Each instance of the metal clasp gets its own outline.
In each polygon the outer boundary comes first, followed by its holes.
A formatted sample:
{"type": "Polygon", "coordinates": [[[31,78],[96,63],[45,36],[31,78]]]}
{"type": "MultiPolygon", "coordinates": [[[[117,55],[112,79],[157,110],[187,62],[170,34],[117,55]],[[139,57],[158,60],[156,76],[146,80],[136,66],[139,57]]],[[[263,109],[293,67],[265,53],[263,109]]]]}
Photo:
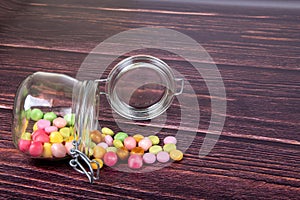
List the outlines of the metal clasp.
{"type": "Polygon", "coordinates": [[[75,147],[70,150],[70,153],[73,158],[74,159],[71,159],[69,163],[71,167],[81,174],[85,174],[88,178],[90,183],[93,183],[94,181],[99,179],[100,167],[99,163],[97,161],[93,160],[92,161],[83,153],[78,149],[80,142],[80,138],[78,141],[74,140],[73,139],[72,145],[75,147]],[[91,165],[91,163],[95,163],[97,166],[96,176],[94,176],[94,171],[91,165]],[[84,166],[79,162],[84,161],[84,165],[85,164],[88,166],[89,170],[87,171],[84,166]]]}

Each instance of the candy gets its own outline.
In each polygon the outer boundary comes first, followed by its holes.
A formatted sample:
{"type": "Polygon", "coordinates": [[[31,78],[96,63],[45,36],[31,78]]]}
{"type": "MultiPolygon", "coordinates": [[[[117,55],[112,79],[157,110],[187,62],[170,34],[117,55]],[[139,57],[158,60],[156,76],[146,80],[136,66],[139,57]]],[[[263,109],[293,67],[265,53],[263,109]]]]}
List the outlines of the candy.
{"type": "Polygon", "coordinates": [[[118,159],[117,154],[114,152],[107,152],[104,156],[103,160],[104,160],[105,165],[112,167],[113,166],[117,163],[118,159]]]}
{"type": "Polygon", "coordinates": [[[68,154],[70,155],[70,150],[75,147],[73,146],[72,141],[69,141],[65,143],[65,147],[68,154]]]}
{"type": "Polygon", "coordinates": [[[29,154],[34,157],[38,157],[42,155],[43,150],[43,146],[41,142],[37,141],[33,141],[30,146],[29,149],[29,154]]]}
{"type": "Polygon", "coordinates": [[[105,149],[107,150],[105,151],[110,152],[115,152],[116,153],[117,152],[117,148],[115,147],[109,147],[105,149]]]}
{"type": "Polygon", "coordinates": [[[129,136],[125,133],[123,132],[118,132],[114,137],[115,140],[121,140],[123,142],[125,139],[126,138],[129,136]]]}
{"type": "Polygon", "coordinates": [[[96,145],[99,146],[100,146],[104,148],[104,149],[108,148],[108,144],[104,142],[101,142],[96,145]]]}
{"type": "Polygon", "coordinates": [[[90,136],[91,140],[97,144],[101,142],[102,141],[102,137],[100,131],[96,130],[90,132],[90,136]]]}
{"type": "Polygon", "coordinates": [[[156,156],[152,153],[145,153],[143,156],[143,161],[147,164],[153,164],[156,160],[156,156]]]}
{"type": "Polygon", "coordinates": [[[113,141],[113,145],[117,148],[120,148],[124,146],[121,140],[116,139],[113,141]]]}
{"type": "Polygon", "coordinates": [[[94,161],[94,162],[91,162],[91,165],[92,169],[97,170],[98,169],[98,165],[95,163],[96,161],[99,165],[100,170],[103,166],[103,161],[100,159],[96,159],[98,158],[91,160],[94,161]]]}
{"type": "Polygon", "coordinates": [[[91,148],[92,149],[97,146],[94,142],[90,142],[89,146],[88,144],[89,148],[91,148]]]}
{"type": "Polygon", "coordinates": [[[137,134],[132,137],[136,140],[137,143],[144,138],[144,136],[140,134],[137,134]]]}
{"type": "Polygon", "coordinates": [[[163,150],[167,152],[169,152],[176,149],[176,145],[172,143],[167,143],[169,144],[165,144],[163,147],[163,150]]]}
{"type": "Polygon", "coordinates": [[[130,155],[130,157],[128,159],[128,167],[133,169],[137,169],[141,168],[143,164],[143,160],[141,156],[136,154],[132,154],[134,155],[130,155]]]}
{"type": "Polygon", "coordinates": [[[66,156],[66,150],[65,146],[61,143],[54,143],[53,145],[52,143],[51,150],[53,156],[58,158],[62,158],[66,156]]]}
{"type": "Polygon", "coordinates": [[[31,142],[32,141],[28,140],[21,139],[18,144],[19,148],[19,150],[25,153],[26,152],[29,150],[31,143],[31,142]]]}
{"type": "Polygon", "coordinates": [[[49,143],[44,143],[43,148],[43,152],[42,156],[46,158],[51,158],[52,157],[51,144],[49,143]]]}
{"type": "Polygon", "coordinates": [[[67,121],[63,118],[59,117],[53,120],[53,125],[57,127],[58,128],[62,128],[66,126],[67,125],[67,121]]]}
{"type": "Polygon", "coordinates": [[[45,128],[50,126],[51,124],[51,122],[49,120],[41,119],[37,121],[37,125],[38,129],[45,129],[45,128]]]}
{"type": "Polygon", "coordinates": [[[170,155],[171,159],[175,160],[173,161],[178,161],[182,160],[183,156],[183,153],[181,151],[177,150],[172,150],[171,152],[170,150],[170,155]]]}
{"type": "Polygon", "coordinates": [[[21,135],[21,139],[26,140],[31,140],[31,133],[27,132],[25,132],[21,135]]]}
{"type": "Polygon", "coordinates": [[[33,121],[37,121],[43,118],[43,113],[40,109],[36,108],[35,107],[32,111],[31,109],[30,116],[30,117],[33,121]]]}
{"type": "Polygon", "coordinates": [[[151,135],[147,137],[151,140],[152,144],[152,145],[156,145],[159,144],[160,140],[158,137],[159,136],[151,135]]]}
{"type": "Polygon", "coordinates": [[[176,144],[177,143],[177,139],[175,137],[171,136],[166,136],[168,137],[164,138],[164,144],[168,144],[171,143],[176,144]]]}
{"type": "Polygon", "coordinates": [[[55,126],[49,126],[45,128],[45,132],[49,134],[52,132],[58,131],[58,128],[55,126]]]}
{"type": "Polygon", "coordinates": [[[48,143],[49,141],[49,136],[48,135],[44,133],[39,133],[41,134],[36,134],[33,140],[34,141],[38,141],[42,143],[48,143]]]}
{"type": "Polygon", "coordinates": [[[62,136],[64,141],[67,141],[69,139],[70,135],[70,129],[67,127],[63,127],[65,128],[61,128],[59,131],[59,132],[62,136]]]}
{"type": "Polygon", "coordinates": [[[105,142],[109,145],[107,146],[112,146],[113,142],[113,140],[112,136],[108,135],[105,136],[105,142]]]}
{"type": "Polygon", "coordinates": [[[59,143],[63,142],[63,136],[58,132],[52,132],[49,137],[50,137],[50,142],[53,143],[59,143]]]}
{"type": "Polygon", "coordinates": [[[147,138],[143,138],[140,142],[139,140],[138,146],[144,149],[144,151],[147,151],[152,145],[152,143],[150,139],[146,137],[147,138]]]}
{"type": "Polygon", "coordinates": [[[103,127],[101,130],[101,131],[103,134],[113,136],[114,134],[114,132],[110,129],[106,127],[103,127]]]}
{"type": "Polygon", "coordinates": [[[56,118],[57,118],[57,115],[53,112],[47,112],[46,114],[45,112],[43,119],[47,120],[51,122],[56,118]]]}
{"type": "Polygon", "coordinates": [[[165,163],[169,161],[170,157],[168,152],[162,151],[163,152],[159,152],[157,155],[157,161],[163,163],[165,163]]]}
{"type": "Polygon", "coordinates": [[[32,135],[32,140],[36,140],[36,137],[41,134],[47,135],[47,134],[43,129],[39,129],[35,131],[32,135]]]}
{"type": "Polygon", "coordinates": [[[129,155],[129,151],[124,147],[117,149],[117,153],[116,151],[118,157],[122,160],[123,160],[127,159],[129,155]]]}
{"type": "Polygon", "coordinates": [[[156,155],[158,153],[162,151],[163,150],[161,146],[157,145],[153,145],[155,146],[150,147],[149,152],[156,155]]]}
{"type": "Polygon", "coordinates": [[[99,146],[95,146],[93,149],[93,156],[96,158],[102,159],[104,156],[106,152],[106,151],[103,147],[99,146]]]}
{"type": "Polygon", "coordinates": [[[135,139],[132,137],[130,136],[124,139],[124,146],[129,150],[131,150],[136,147],[137,143],[135,139]]]}
{"type": "Polygon", "coordinates": [[[142,156],[144,153],[144,149],[141,147],[136,147],[132,149],[130,153],[132,155],[133,154],[137,154],[142,156]]]}
{"type": "Polygon", "coordinates": [[[25,111],[25,116],[28,121],[30,118],[31,113],[31,109],[29,109],[25,111]]]}
{"type": "Polygon", "coordinates": [[[75,114],[68,113],[70,114],[66,114],[64,117],[64,118],[67,122],[67,125],[70,126],[74,126],[75,122],[75,114]]]}
{"type": "Polygon", "coordinates": [[[33,132],[37,131],[38,130],[37,123],[37,121],[33,126],[33,132]]]}

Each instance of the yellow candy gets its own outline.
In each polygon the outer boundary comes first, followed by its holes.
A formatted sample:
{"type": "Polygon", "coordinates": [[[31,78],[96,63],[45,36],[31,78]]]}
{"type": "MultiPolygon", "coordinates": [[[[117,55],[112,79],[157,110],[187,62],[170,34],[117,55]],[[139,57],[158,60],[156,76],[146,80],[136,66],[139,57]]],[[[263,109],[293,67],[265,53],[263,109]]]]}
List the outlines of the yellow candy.
{"type": "MultiPolygon", "coordinates": [[[[96,159],[98,158],[94,159],[93,160],[93,161],[97,161],[101,170],[102,166],[103,168],[103,161],[100,159],[96,159]]],[[[93,162],[91,162],[91,167],[95,170],[97,170],[97,164],[93,162]]]]}
{"type": "Polygon", "coordinates": [[[51,144],[49,143],[44,143],[43,148],[43,152],[42,156],[46,158],[51,158],[52,156],[51,148],[51,144]]]}
{"type": "Polygon", "coordinates": [[[65,128],[61,128],[59,131],[59,132],[62,136],[64,140],[64,141],[68,141],[68,140],[70,136],[70,129],[67,127],[63,127],[65,128]]]}
{"type": "Polygon", "coordinates": [[[120,148],[124,146],[121,140],[114,139],[116,140],[113,141],[113,145],[117,148],[120,148]]]}
{"type": "Polygon", "coordinates": [[[144,136],[140,134],[137,134],[132,137],[137,141],[137,143],[144,138],[144,136]]]}
{"type": "Polygon", "coordinates": [[[73,141],[74,140],[74,136],[73,135],[69,137],[67,141],[68,142],[73,141]]]}
{"type": "Polygon", "coordinates": [[[101,130],[102,133],[106,135],[110,135],[113,136],[114,134],[114,132],[110,129],[106,127],[103,127],[101,130]]]}
{"type": "Polygon", "coordinates": [[[33,132],[37,130],[38,130],[37,123],[37,121],[33,126],[33,132]]]}
{"type": "Polygon", "coordinates": [[[153,145],[155,145],[159,144],[160,140],[158,137],[159,136],[151,135],[147,137],[151,140],[151,141],[153,145]]]}
{"type": "Polygon", "coordinates": [[[179,150],[173,149],[175,150],[170,151],[170,155],[171,159],[175,160],[173,161],[178,161],[182,160],[183,156],[183,153],[179,150]]]}
{"type": "Polygon", "coordinates": [[[53,143],[59,143],[63,142],[63,137],[60,133],[56,131],[57,132],[52,132],[49,137],[50,138],[50,142],[53,143]]]}

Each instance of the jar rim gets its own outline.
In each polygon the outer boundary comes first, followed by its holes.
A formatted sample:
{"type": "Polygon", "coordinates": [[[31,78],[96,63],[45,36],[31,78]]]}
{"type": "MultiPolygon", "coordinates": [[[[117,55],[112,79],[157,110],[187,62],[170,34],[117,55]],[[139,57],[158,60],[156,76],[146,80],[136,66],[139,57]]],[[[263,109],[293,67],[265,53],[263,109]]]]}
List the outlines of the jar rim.
{"type": "MultiPolygon", "coordinates": [[[[171,104],[173,99],[176,94],[176,79],[173,72],[167,63],[155,57],[147,55],[136,55],[127,58],[123,60],[116,64],[114,68],[110,72],[107,80],[106,87],[106,93],[108,101],[115,112],[124,117],[128,119],[135,120],[146,120],[154,118],[160,115],[168,109],[171,104]],[[153,104],[147,105],[147,103],[145,107],[137,107],[130,105],[129,101],[125,101],[120,97],[120,93],[121,89],[118,89],[118,85],[123,76],[134,76],[134,73],[137,69],[141,71],[145,71],[147,74],[147,70],[155,76],[156,80],[160,80],[160,83],[156,83],[155,87],[161,87],[157,85],[161,85],[162,90],[161,90],[156,102],[150,102],[153,104]]],[[[133,83],[136,85],[140,85],[143,87],[147,82],[146,80],[142,80],[141,83],[133,83]]],[[[127,94],[127,99],[131,99],[134,94],[132,92],[127,94]]],[[[125,87],[127,87],[125,83],[125,87]]],[[[137,75],[140,76],[141,74],[137,75]]]]}

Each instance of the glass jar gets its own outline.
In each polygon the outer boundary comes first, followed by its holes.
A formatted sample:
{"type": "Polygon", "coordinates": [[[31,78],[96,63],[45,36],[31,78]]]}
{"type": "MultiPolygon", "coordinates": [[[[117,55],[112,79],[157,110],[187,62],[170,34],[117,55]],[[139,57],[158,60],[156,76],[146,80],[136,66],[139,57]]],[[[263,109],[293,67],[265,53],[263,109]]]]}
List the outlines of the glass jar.
{"type": "Polygon", "coordinates": [[[79,81],[66,75],[54,73],[36,72],[25,79],[21,84],[16,95],[13,114],[14,114],[12,130],[14,143],[17,148],[24,153],[34,158],[53,159],[61,159],[67,157],[69,153],[73,158],[70,163],[76,170],[89,176],[91,183],[94,177],[91,166],[88,173],[79,163],[78,159],[82,159],[89,164],[91,142],[90,133],[99,129],[98,125],[99,105],[100,94],[105,94],[111,106],[117,113],[126,118],[136,120],[142,120],[151,119],[165,112],[171,104],[174,97],[182,92],[183,86],[183,79],[176,79],[172,71],[168,65],[159,59],[151,56],[143,55],[138,55],[123,60],[116,65],[111,71],[106,79],[79,81]],[[106,82],[105,91],[99,91],[99,82],[106,82]]]}

